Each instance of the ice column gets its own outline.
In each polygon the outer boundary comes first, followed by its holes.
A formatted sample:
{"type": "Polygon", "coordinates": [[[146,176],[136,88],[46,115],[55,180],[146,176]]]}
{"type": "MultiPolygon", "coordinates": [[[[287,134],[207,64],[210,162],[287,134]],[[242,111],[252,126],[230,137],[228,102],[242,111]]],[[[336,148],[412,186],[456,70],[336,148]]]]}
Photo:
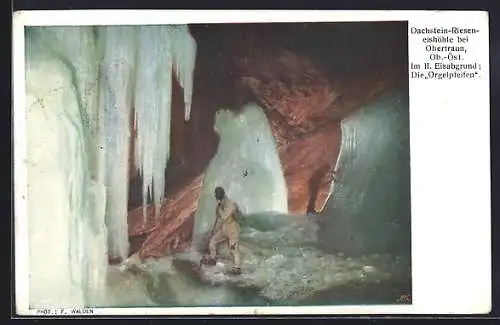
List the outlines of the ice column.
{"type": "Polygon", "coordinates": [[[105,181],[107,193],[106,216],[106,224],[108,228],[108,254],[112,257],[127,258],[129,246],[128,240],[127,213],[128,189],[128,169],[131,113],[134,86],[135,58],[137,44],[135,27],[129,26],[113,26],[100,29],[104,54],[100,69],[100,110],[103,114],[103,140],[105,155],[104,159],[105,171],[105,181]]]}

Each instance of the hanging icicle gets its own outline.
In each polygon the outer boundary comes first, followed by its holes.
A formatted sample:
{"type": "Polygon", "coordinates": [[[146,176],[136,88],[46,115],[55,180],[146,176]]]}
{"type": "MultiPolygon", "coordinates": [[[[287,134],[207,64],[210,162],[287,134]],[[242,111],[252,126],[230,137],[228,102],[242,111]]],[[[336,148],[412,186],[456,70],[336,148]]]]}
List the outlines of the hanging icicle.
{"type": "Polygon", "coordinates": [[[187,25],[173,25],[171,28],[171,39],[173,43],[173,57],[176,75],[179,82],[184,91],[185,115],[185,120],[188,121],[190,117],[192,99],[193,85],[193,80],[197,45],[196,47],[196,42],[190,33],[187,25]]]}
{"type": "Polygon", "coordinates": [[[165,195],[165,171],[170,155],[170,135],[172,84],[172,66],[175,66],[176,76],[184,90],[185,112],[185,119],[188,120],[190,115],[194,67],[196,51],[196,44],[186,25],[168,25],[164,26],[144,26],[138,28],[138,63],[135,92],[135,118],[138,135],[136,141],[135,164],[143,179],[142,191],[143,199],[143,217],[147,220],[147,206],[148,196],[150,196],[155,207],[155,216],[160,216],[160,208],[165,195]]]}
{"type": "Polygon", "coordinates": [[[135,153],[135,161],[143,179],[142,193],[143,197],[143,216],[147,219],[147,204],[148,194],[152,196],[156,211],[155,216],[159,216],[161,203],[165,193],[165,169],[168,161],[170,149],[170,128],[171,94],[172,90],[171,81],[172,59],[169,38],[169,31],[167,26],[144,26],[138,28],[138,45],[139,49],[138,60],[138,67],[135,92],[135,119],[138,132],[137,139],[137,149],[135,153]]]}

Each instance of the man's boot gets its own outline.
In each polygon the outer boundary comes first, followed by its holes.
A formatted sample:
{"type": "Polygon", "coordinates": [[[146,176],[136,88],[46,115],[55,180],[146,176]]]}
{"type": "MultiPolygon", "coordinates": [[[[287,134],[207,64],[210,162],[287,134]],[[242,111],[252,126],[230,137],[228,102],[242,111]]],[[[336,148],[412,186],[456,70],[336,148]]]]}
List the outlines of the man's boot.
{"type": "Polygon", "coordinates": [[[200,263],[200,264],[205,265],[209,265],[211,266],[216,265],[216,259],[212,257],[209,255],[204,255],[201,260],[200,263]]]}
{"type": "Polygon", "coordinates": [[[232,266],[231,273],[231,274],[236,275],[240,275],[241,273],[241,268],[239,267],[234,266],[233,268],[232,266]]]}

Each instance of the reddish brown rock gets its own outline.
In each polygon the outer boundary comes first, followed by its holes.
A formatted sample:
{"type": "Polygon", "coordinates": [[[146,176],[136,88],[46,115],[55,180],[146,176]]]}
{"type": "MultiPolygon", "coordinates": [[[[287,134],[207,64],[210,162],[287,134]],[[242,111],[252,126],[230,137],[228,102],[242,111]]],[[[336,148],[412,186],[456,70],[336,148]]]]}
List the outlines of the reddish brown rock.
{"type": "Polygon", "coordinates": [[[303,138],[280,148],[279,153],[280,159],[284,162],[283,167],[285,177],[289,193],[288,202],[290,212],[297,213],[316,212],[320,212],[328,196],[332,179],[331,175],[334,171],[336,159],[340,149],[340,128],[339,123],[331,123],[326,126],[303,138]]]}
{"type": "MultiPolygon", "coordinates": [[[[270,118],[276,129],[286,128],[297,134],[305,134],[314,130],[318,122],[326,116],[326,111],[337,95],[333,92],[327,77],[316,68],[308,59],[290,52],[285,51],[268,62],[263,64],[253,73],[244,67],[241,74],[248,75],[241,78],[241,84],[251,89],[253,93],[262,105],[268,109],[270,118]]],[[[293,141],[293,135],[275,133],[279,144],[283,144],[283,141],[293,141]]]]}
{"type": "Polygon", "coordinates": [[[194,214],[196,210],[198,199],[200,195],[202,186],[202,175],[193,180],[179,191],[165,200],[161,206],[159,219],[154,216],[155,211],[152,205],[148,206],[148,211],[149,215],[146,222],[143,221],[142,207],[135,209],[129,213],[129,235],[134,237],[146,235],[138,250],[140,259],[144,259],[153,257],[157,258],[186,248],[191,239],[194,222],[194,214]]]}

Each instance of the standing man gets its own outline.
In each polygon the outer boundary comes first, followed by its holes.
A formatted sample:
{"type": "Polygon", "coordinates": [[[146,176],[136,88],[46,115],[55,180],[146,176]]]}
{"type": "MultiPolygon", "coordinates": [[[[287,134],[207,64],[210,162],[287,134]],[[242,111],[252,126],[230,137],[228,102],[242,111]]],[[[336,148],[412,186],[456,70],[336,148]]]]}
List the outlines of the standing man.
{"type": "Polygon", "coordinates": [[[221,187],[215,187],[215,198],[218,204],[216,210],[216,220],[210,236],[209,245],[209,256],[204,256],[201,261],[202,264],[216,265],[217,249],[218,245],[224,242],[229,243],[229,248],[233,258],[233,263],[232,274],[241,274],[241,266],[239,240],[240,227],[237,219],[238,209],[235,203],[230,200],[226,195],[224,189],[221,187]]]}

